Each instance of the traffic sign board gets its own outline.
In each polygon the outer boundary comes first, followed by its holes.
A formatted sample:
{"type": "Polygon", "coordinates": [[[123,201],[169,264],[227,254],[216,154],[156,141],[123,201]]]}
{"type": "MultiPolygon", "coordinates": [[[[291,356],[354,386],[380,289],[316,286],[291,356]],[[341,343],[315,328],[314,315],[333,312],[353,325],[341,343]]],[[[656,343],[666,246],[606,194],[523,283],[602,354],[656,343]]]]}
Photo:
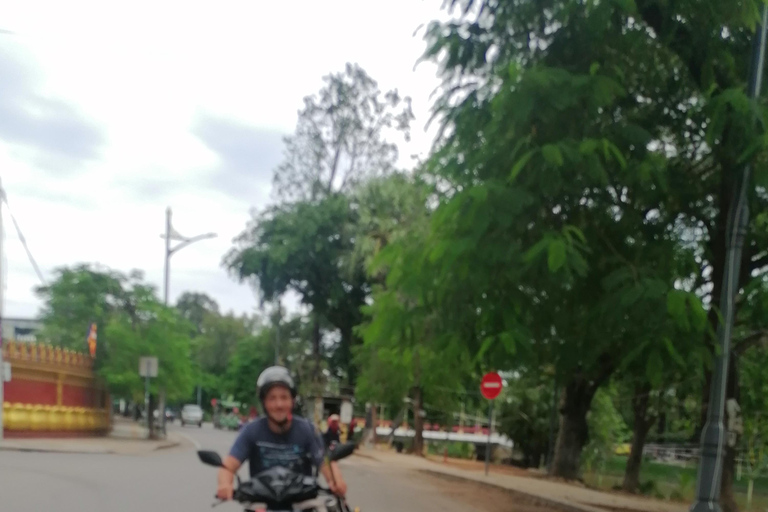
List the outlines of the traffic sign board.
{"type": "Polygon", "coordinates": [[[218,399],[214,398],[212,399],[211,400],[211,404],[214,408],[217,404],[217,400],[218,399]]]}
{"type": "Polygon", "coordinates": [[[346,425],[352,422],[353,416],[353,407],[351,402],[346,401],[341,404],[340,413],[340,422],[346,425]]]}
{"type": "Polygon", "coordinates": [[[483,378],[481,382],[481,393],[486,399],[493,400],[499,396],[503,387],[501,376],[495,372],[488,372],[483,378]]]}
{"type": "Polygon", "coordinates": [[[139,373],[141,377],[157,378],[158,374],[158,357],[140,357],[139,368],[139,373]]]}

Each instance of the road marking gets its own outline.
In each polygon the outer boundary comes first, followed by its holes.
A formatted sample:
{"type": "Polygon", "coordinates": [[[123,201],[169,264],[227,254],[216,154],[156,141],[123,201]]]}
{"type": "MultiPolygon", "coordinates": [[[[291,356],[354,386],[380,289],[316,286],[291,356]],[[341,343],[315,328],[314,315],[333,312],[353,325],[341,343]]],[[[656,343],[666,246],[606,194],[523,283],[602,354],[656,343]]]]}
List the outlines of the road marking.
{"type": "Polygon", "coordinates": [[[174,433],[186,439],[192,443],[195,446],[196,450],[200,450],[201,446],[199,442],[194,439],[190,436],[181,432],[177,431],[174,432],[174,433]]]}

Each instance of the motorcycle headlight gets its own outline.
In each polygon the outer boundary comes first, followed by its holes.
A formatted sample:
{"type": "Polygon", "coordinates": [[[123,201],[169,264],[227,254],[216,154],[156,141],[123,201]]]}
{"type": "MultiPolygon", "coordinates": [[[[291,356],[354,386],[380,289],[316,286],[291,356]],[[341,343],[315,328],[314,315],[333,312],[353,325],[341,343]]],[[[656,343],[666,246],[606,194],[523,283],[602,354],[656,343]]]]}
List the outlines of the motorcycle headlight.
{"type": "Polygon", "coordinates": [[[337,500],[333,497],[327,497],[325,501],[325,506],[328,512],[340,512],[339,509],[337,500]]]}

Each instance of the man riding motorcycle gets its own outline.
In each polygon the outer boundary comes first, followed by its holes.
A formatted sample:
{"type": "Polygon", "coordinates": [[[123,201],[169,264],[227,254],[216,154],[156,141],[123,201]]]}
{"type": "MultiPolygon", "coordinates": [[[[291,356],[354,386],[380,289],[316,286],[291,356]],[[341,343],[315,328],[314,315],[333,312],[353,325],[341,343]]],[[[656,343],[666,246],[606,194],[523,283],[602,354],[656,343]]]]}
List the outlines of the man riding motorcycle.
{"type": "Polygon", "coordinates": [[[319,468],[332,492],[340,496],[345,496],[347,487],[336,462],[326,463],[324,446],[313,425],[304,418],[292,415],[296,392],[293,380],[285,367],[274,366],[266,369],[262,372],[257,381],[259,397],[265,411],[265,416],[250,422],[242,429],[228,455],[223,462],[224,467],[219,471],[217,497],[223,500],[231,500],[234,492],[234,475],[246,459],[249,461],[249,470],[251,477],[266,469],[278,466],[311,476],[313,467],[307,464],[308,455],[313,465],[319,468]]]}
{"type": "Polygon", "coordinates": [[[339,416],[333,413],[328,420],[328,426],[326,431],[323,435],[323,439],[326,451],[334,444],[340,443],[340,428],[339,424],[340,420],[339,416]]]}

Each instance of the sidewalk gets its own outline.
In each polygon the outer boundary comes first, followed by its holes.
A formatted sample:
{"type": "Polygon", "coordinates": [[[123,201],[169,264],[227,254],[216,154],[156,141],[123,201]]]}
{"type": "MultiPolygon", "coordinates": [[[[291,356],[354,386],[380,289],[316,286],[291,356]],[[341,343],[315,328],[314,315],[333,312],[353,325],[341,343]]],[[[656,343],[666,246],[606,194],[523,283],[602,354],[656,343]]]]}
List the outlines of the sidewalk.
{"type": "Polygon", "coordinates": [[[685,504],[668,502],[623,494],[602,492],[567,484],[534,477],[494,474],[493,470],[485,477],[484,472],[453,468],[431,460],[378,449],[360,448],[359,455],[377,460],[384,463],[424,472],[447,478],[456,478],[491,485],[505,490],[531,503],[544,505],[570,512],[684,512],[689,509],[685,504]]]}
{"type": "Polygon", "coordinates": [[[38,438],[30,439],[6,439],[0,442],[0,451],[19,451],[61,453],[136,455],[148,454],[158,450],[176,447],[189,442],[182,437],[175,433],[169,433],[166,439],[148,441],[146,428],[132,421],[116,419],[111,433],[104,437],[49,439],[38,438]]]}

